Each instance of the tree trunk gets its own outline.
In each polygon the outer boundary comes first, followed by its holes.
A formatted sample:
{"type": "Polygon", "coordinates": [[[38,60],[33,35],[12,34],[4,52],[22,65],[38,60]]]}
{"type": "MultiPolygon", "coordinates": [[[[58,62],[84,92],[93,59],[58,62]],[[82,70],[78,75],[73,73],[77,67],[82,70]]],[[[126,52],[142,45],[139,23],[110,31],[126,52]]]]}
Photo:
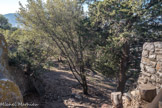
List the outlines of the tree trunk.
{"type": "Polygon", "coordinates": [[[88,88],[86,76],[84,65],[83,63],[80,67],[80,71],[82,75],[81,74],[82,83],[83,93],[86,95],[88,95],[88,88]]]}
{"type": "Polygon", "coordinates": [[[83,76],[82,79],[83,85],[82,83],[83,93],[86,95],[88,95],[88,87],[87,83],[86,76],[83,76]]]}
{"type": "Polygon", "coordinates": [[[128,65],[129,59],[129,44],[127,42],[123,45],[122,56],[121,54],[122,57],[120,63],[120,67],[118,82],[117,91],[119,91],[123,93],[125,88],[125,84],[127,80],[127,78],[126,73],[129,67],[128,65]]]}

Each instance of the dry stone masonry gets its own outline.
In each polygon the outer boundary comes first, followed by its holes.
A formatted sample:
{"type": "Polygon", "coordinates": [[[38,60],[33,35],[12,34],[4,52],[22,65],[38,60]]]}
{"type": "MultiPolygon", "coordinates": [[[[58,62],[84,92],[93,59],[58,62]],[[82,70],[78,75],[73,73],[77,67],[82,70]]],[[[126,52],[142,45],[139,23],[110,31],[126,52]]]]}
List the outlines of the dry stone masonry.
{"type": "Polygon", "coordinates": [[[149,84],[154,85],[157,89],[158,92],[162,86],[162,42],[148,42],[144,44],[143,47],[142,57],[140,67],[141,65],[141,74],[138,81],[139,84],[149,84]]]}
{"type": "Polygon", "coordinates": [[[111,93],[111,97],[112,103],[113,104],[112,108],[162,108],[162,42],[146,42],[143,46],[143,50],[142,55],[140,67],[141,67],[141,72],[138,80],[138,84],[136,89],[127,93],[121,94],[121,92],[115,92],[111,93]]]}
{"type": "MultiPolygon", "coordinates": [[[[0,34],[0,104],[1,102],[0,106],[1,104],[0,108],[2,108],[9,103],[22,102],[23,102],[23,98],[20,91],[18,86],[10,79],[11,77],[8,70],[8,66],[7,63],[8,65],[7,54],[8,54],[7,51],[7,45],[5,40],[2,34],[0,34]]],[[[6,107],[4,108],[10,108],[8,107],[10,106],[6,107]]]]}

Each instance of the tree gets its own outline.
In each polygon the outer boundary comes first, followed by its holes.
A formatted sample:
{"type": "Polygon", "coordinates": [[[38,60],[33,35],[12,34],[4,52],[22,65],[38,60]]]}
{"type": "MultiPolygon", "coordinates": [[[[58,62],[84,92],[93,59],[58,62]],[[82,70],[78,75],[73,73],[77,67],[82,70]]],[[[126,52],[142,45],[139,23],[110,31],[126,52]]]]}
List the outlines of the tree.
{"type": "MultiPolygon", "coordinates": [[[[99,30],[102,34],[106,33],[107,37],[106,43],[102,45],[98,45],[100,46],[99,48],[101,53],[99,58],[99,62],[100,66],[99,67],[102,65],[106,71],[105,73],[116,75],[118,80],[117,91],[119,91],[124,92],[125,86],[126,81],[135,73],[132,69],[139,69],[139,63],[140,59],[138,59],[140,56],[141,51],[140,48],[143,42],[147,40],[147,41],[154,40],[159,40],[161,36],[159,30],[155,28],[152,23],[152,24],[147,21],[150,21],[153,17],[154,21],[153,22],[155,22],[155,18],[150,14],[154,14],[150,11],[153,11],[157,13],[156,16],[160,16],[159,10],[155,9],[158,6],[160,6],[159,1],[154,2],[151,0],[152,1],[147,1],[147,3],[143,1],[125,0],[105,0],[103,1],[95,2],[94,4],[90,5],[89,14],[93,28],[98,28],[95,30],[99,30]],[[158,31],[157,33],[153,33],[153,28],[157,30],[158,31]]],[[[102,36],[105,37],[105,35],[102,36]]],[[[160,26],[159,24],[158,27],[160,26]]]]}
{"type": "Polygon", "coordinates": [[[11,24],[9,24],[7,19],[2,15],[0,15],[0,28],[2,29],[6,29],[4,30],[9,29],[11,28],[11,24]]]}
{"type": "Polygon", "coordinates": [[[12,65],[16,66],[24,71],[29,74],[34,74],[35,76],[38,72],[36,70],[42,69],[45,65],[48,59],[52,54],[51,49],[53,47],[49,46],[51,42],[48,41],[45,37],[34,32],[19,29],[15,31],[7,30],[2,33],[4,34],[8,44],[9,54],[9,64],[12,65]],[[48,42],[48,46],[47,44],[48,42]]]}
{"type": "Polygon", "coordinates": [[[84,34],[80,25],[82,25],[82,21],[84,18],[83,14],[82,5],[75,0],[71,1],[72,0],[64,0],[66,1],[58,0],[47,0],[47,2],[42,2],[42,0],[28,0],[28,4],[24,7],[20,4],[21,8],[20,8],[18,20],[29,30],[33,30],[43,34],[51,39],[54,43],[59,49],[62,54],[62,55],[66,60],[74,76],[82,87],[83,89],[84,94],[88,94],[88,89],[86,77],[85,64],[85,51],[87,44],[89,40],[84,34]]]}

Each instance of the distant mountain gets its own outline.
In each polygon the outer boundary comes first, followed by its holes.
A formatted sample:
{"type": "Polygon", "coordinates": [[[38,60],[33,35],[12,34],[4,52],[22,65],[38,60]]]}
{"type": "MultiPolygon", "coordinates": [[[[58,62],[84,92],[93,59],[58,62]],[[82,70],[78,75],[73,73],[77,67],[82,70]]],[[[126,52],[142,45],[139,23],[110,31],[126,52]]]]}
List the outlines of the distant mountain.
{"type": "Polygon", "coordinates": [[[18,27],[18,22],[16,20],[16,15],[15,17],[16,13],[11,13],[3,15],[8,19],[9,23],[12,24],[13,27],[18,27]]]}

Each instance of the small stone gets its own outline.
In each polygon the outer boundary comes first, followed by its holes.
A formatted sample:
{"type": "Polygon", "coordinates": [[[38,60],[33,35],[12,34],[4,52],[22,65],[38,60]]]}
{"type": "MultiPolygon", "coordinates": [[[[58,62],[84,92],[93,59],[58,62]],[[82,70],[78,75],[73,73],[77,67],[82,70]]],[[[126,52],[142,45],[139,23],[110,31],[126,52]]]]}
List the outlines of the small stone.
{"type": "Polygon", "coordinates": [[[111,106],[107,104],[104,104],[100,107],[103,108],[111,108],[111,106]]]}
{"type": "Polygon", "coordinates": [[[140,67],[142,71],[145,71],[145,65],[142,63],[141,62],[140,67]]]}
{"type": "Polygon", "coordinates": [[[157,71],[162,70],[162,62],[158,62],[156,66],[156,69],[157,71]]]}
{"type": "Polygon", "coordinates": [[[154,74],[156,72],[155,69],[149,66],[146,66],[146,72],[148,72],[154,74]]]}
{"type": "Polygon", "coordinates": [[[113,105],[115,108],[120,108],[118,107],[122,106],[122,93],[120,92],[112,92],[111,94],[111,98],[113,105]]]}
{"type": "Polygon", "coordinates": [[[139,97],[140,95],[140,94],[139,90],[133,90],[132,92],[131,90],[131,95],[134,97],[139,97]]]}
{"type": "Polygon", "coordinates": [[[149,52],[147,50],[143,50],[142,52],[142,56],[147,58],[149,56],[149,52]]]}
{"type": "Polygon", "coordinates": [[[122,96],[123,106],[125,108],[126,108],[131,105],[131,99],[127,96],[122,96]]]}
{"type": "Polygon", "coordinates": [[[150,77],[151,75],[151,74],[146,72],[142,72],[142,74],[144,74],[146,76],[150,77]]]}
{"type": "Polygon", "coordinates": [[[158,61],[162,62],[162,55],[157,55],[157,59],[156,57],[157,61],[158,61]]]}
{"type": "Polygon", "coordinates": [[[156,59],[156,55],[154,53],[153,55],[149,55],[149,59],[154,60],[156,59]]]}
{"type": "Polygon", "coordinates": [[[154,45],[156,49],[162,49],[162,42],[154,42],[154,45]]]}
{"type": "Polygon", "coordinates": [[[142,63],[149,66],[154,68],[156,66],[156,62],[149,60],[148,58],[142,57],[142,63]]]}
{"type": "Polygon", "coordinates": [[[155,49],[155,47],[153,43],[145,42],[143,46],[143,50],[154,51],[155,49]]]}
{"type": "Polygon", "coordinates": [[[158,55],[162,54],[162,49],[157,49],[156,51],[155,49],[155,54],[160,54],[158,55]]]}

